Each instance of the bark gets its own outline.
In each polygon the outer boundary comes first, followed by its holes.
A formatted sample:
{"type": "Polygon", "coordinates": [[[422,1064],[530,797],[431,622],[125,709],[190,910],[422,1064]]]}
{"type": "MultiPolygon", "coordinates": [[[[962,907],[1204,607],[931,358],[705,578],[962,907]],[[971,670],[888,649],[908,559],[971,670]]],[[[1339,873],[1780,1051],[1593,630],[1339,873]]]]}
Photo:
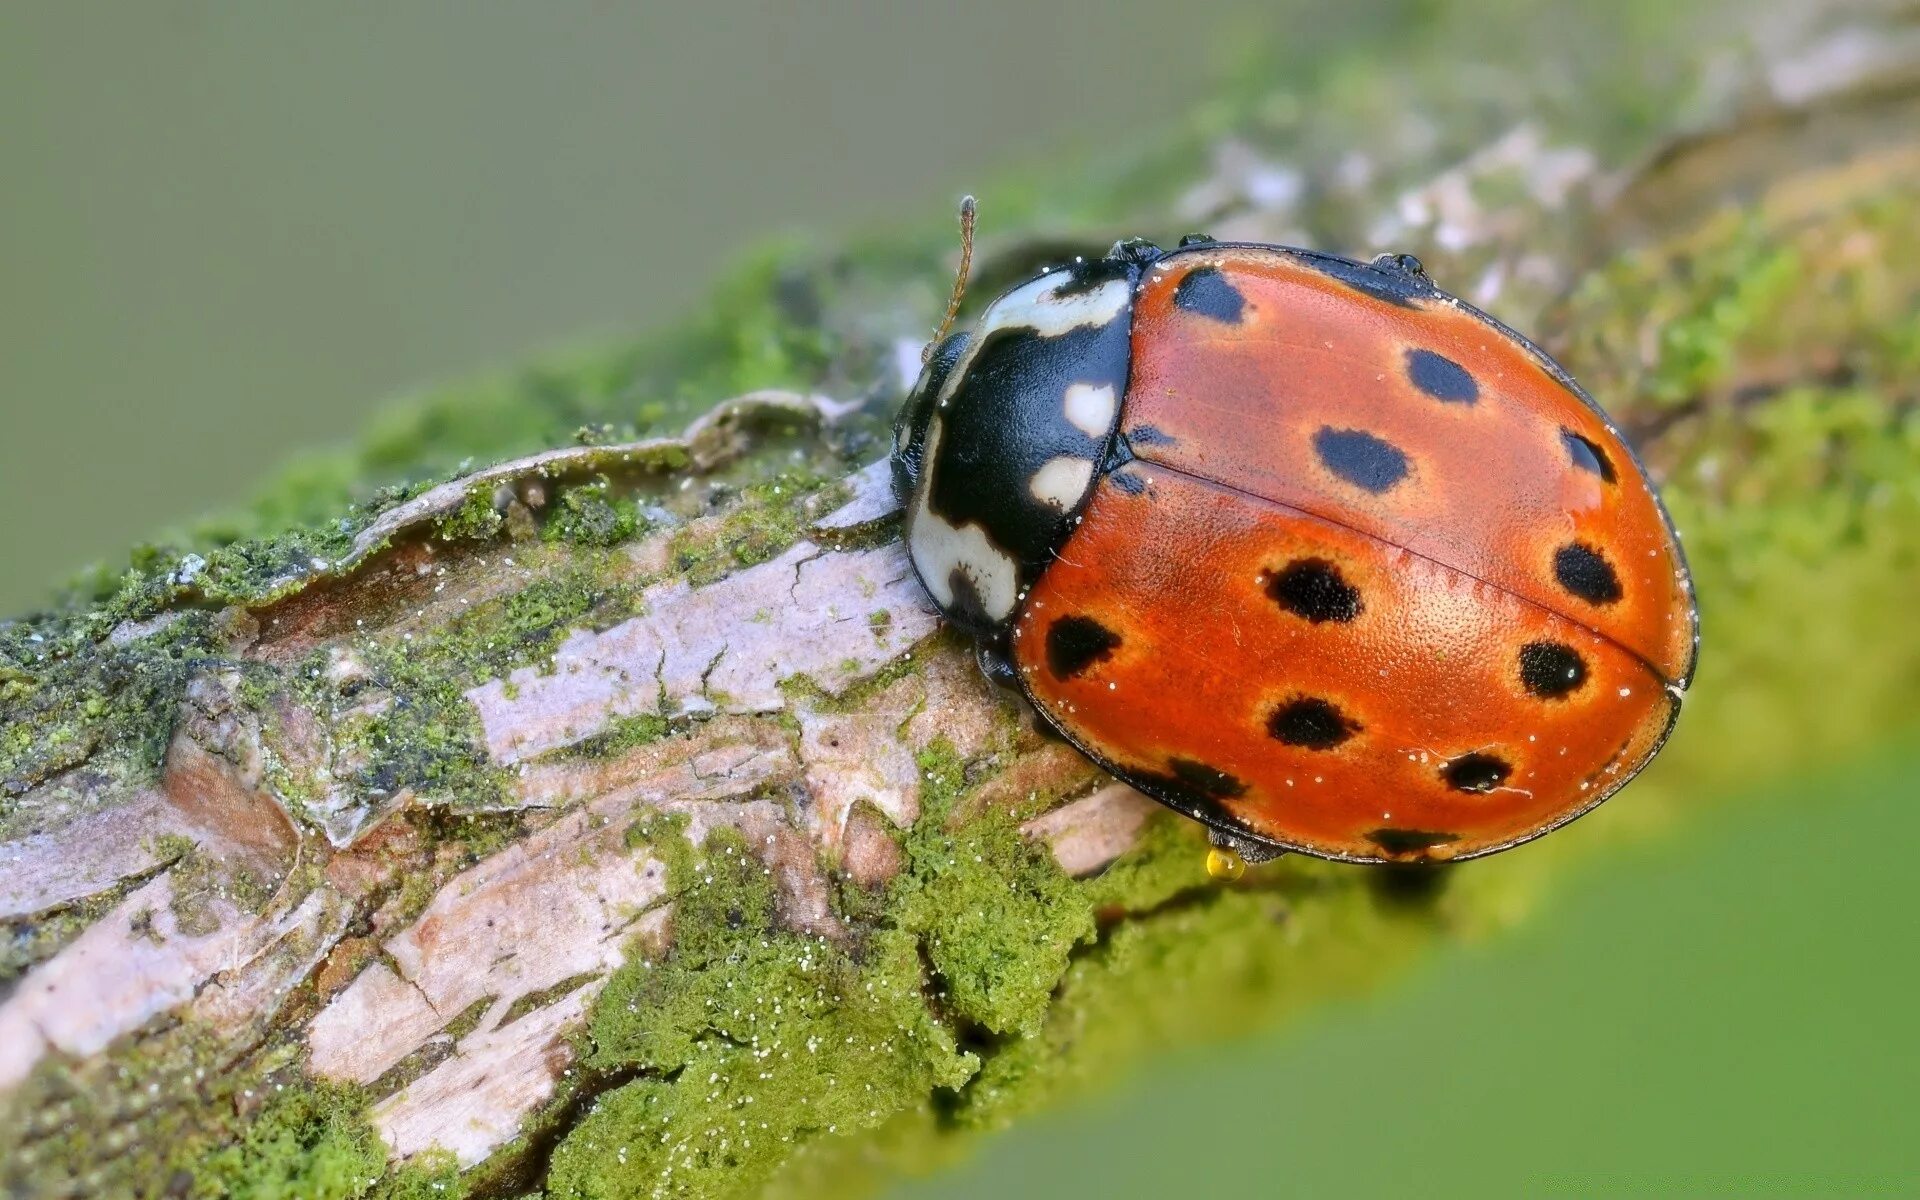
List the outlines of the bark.
{"type": "MultiPolygon", "coordinates": [[[[1381,977],[1423,946],[1523,916],[1560,862],[1654,826],[1753,773],[1730,743],[1769,722],[1794,725],[1805,756],[1862,744],[1895,718],[1806,711],[1805,670],[1761,636],[1814,610],[1850,612],[1834,652],[1875,647],[1858,690],[1902,712],[1920,645],[1895,614],[1912,535],[1920,117],[1915,25],[1894,9],[1859,9],[1798,26],[1692,129],[1623,145],[1530,112],[1521,83],[1471,147],[1422,144],[1401,125],[1377,131],[1398,158],[1329,151],[1245,121],[1205,140],[1204,168],[1088,211],[1156,228],[1203,222],[1215,236],[1421,252],[1437,279],[1524,327],[1537,327],[1632,431],[1670,490],[1708,606],[1727,614],[1671,760],[1589,825],[1497,862],[1408,875],[1281,861],[1226,889],[1204,879],[1196,834],[1031,728],[1031,715],[979,679],[965,645],[941,629],[905,564],[883,462],[885,423],[943,283],[928,239],[763,271],[688,340],[730,365],[717,373],[675,348],[546,369],[505,394],[458,393],[423,414],[536,411],[540,380],[575,388],[522,452],[473,469],[456,433],[400,463],[400,485],[353,500],[304,477],[298,518],[155,556],[51,613],[4,628],[0,914],[11,936],[0,998],[0,1175],[20,1194],[244,1192],[271,1182],[337,1196],[439,1183],[495,1194],[710,1194],[841,1180],[864,1147],[901,1159],[1054,1101],[1184,1028],[1232,1029],[1381,977]],[[596,431],[561,449],[555,423],[619,410],[578,396],[764,381],[670,437],[596,431]],[[1768,587],[1812,569],[1827,586],[1802,604],[1768,587]],[[757,319],[780,353],[723,342],[757,319]]],[[[990,242],[984,288],[1058,249],[1041,212],[990,242]]]]}

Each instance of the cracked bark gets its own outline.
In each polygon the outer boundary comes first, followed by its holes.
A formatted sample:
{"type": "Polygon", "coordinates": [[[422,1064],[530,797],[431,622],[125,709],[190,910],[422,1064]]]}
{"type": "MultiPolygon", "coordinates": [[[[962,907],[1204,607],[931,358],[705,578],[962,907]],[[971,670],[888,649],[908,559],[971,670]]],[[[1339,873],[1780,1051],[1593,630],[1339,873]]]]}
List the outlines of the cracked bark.
{"type": "MultiPolygon", "coordinates": [[[[168,609],[102,632],[100,646],[140,646],[186,614],[214,607],[221,652],[194,664],[158,771],[148,777],[84,757],[25,784],[0,853],[0,917],[24,930],[79,911],[89,914],[0,994],[0,1099],[55,1064],[85,1064],[185,1020],[211,1037],[217,1069],[243,1069],[271,1045],[294,1049],[294,1076],[366,1087],[373,1124],[396,1162],[438,1147],[473,1167],[544,1123],[501,1179],[538,1186],[553,1147],[601,1093],[642,1076],[618,1071],[567,1092],[582,1021],[617,968],[666,955],[675,936],[667,863],[628,832],[648,816],[677,815],[696,846],[721,828],[737,832],[772,874],[783,928],[840,943],[861,935],[834,898],[836,877],[876,891],[905,870],[899,836],[922,819],[922,754],[941,746],[975,771],[953,821],[1013,812],[1068,876],[1091,878],[1136,848],[1155,806],[1028,728],[1014,701],[981,682],[966,648],[940,631],[890,530],[894,512],[883,462],[851,471],[761,553],[705,577],[679,560],[738,515],[726,494],[884,411],[898,379],[863,403],[779,390],[746,394],[702,417],[681,436],[546,451],[474,470],[389,508],[360,528],[344,554],[274,578],[247,602],[209,605],[187,569],[168,609]],[[367,659],[444,641],[464,618],[577,568],[587,552],[539,537],[566,490],[605,479],[648,502],[726,477],[713,506],[594,551],[594,587],[632,596],[610,620],[579,620],[544,654],[460,684],[474,761],[501,783],[484,804],[459,803],[415,779],[374,787],[364,731],[420,703],[367,659]],[[448,814],[494,822],[486,837],[437,837],[430,823],[448,814]],[[658,721],[645,736],[621,737],[633,720],[658,721]]],[[[1591,267],[1635,246],[1684,244],[1700,210],[1755,193],[1827,205],[1911,186],[1920,156],[1912,59],[1876,59],[1823,80],[1806,67],[1773,95],[1627,171],[1539,133],[1512,132],[1400,193],[1378,219],[1396,239],[1440,241],[1428,264],[1442,280],[1507,280],[1524,307],[1573,292],[1591,267]],[[1461,194],[1488,173],[1521,180],[1532,199],[1509,208],[1476,207],[1461,194]],[[1605,232],[1543,264],[1532,238],[1562,224],[1605,232]]],[[[1309,216],[1259,183],[1275,166],[1232,140],[1174,207],[1222,236],[1291,240],[1309,216]]],[[[1838,364],[1795,359],[1677,404],[1625,414],[1657,468],[1703,452],[1669,447],[1706,412],[1759,404],[1794,380],[1840,378],[1838,364]]],[[[1191,895],[1108,920],[1150,921],[1191,895]]]]}

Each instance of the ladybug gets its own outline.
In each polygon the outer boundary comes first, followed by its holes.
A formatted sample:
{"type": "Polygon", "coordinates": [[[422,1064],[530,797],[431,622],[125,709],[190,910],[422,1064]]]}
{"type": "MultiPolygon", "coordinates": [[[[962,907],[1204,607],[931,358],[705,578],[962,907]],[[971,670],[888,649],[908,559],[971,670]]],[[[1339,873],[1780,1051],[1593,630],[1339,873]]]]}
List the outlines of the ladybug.
{"type": "Polygon", "coordinates": [[[1511,329],[1433,285],[1415,258],[1393,254],[1365,263],[1303,249],[1186,237],[1170,252],[1138,239],[1042,273],[993,300],[972,331],[948,335],[970,261],[972,202],[962,205],[963,263],[947,318],[897,419],[891,465],[913,569],[941,614],[975,640],[988,678],[1018,688],[1048,726],[1107,771],[1210,829],[1216,875],[1289,851],[1360,863],[1461,861],[1521,844],[1590,811],[1647,765],[1673,727],[1697,657],[1697,612],[1677,535],[1644,469],[1603,411],[1550,357],[1511,329]]]}

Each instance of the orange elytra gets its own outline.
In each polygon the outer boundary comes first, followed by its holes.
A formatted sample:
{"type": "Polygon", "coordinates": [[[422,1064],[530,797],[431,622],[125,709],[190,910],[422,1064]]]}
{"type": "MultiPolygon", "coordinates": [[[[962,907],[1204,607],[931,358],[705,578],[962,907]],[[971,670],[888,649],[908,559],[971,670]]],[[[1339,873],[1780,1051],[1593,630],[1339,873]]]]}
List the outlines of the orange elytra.
{"type": "Polygon", "coordinates": [[[1018,688],[1053,729],[1110,772],[1209,827],[1215,843],[1255,862],[1286,850],[1357,862],[1449,861],[1484,855],[1534,838],[1595,807],[1646,765],[1669,734],[1695,665],[1698,626],[1689,577],[1673,528],[1643,468],[1605,414],[1554,361],[1514,331],[1435,287],[1412,258],[1386,255],[1368,265],[1306,250],[1188,238],[1170,253],[1139,240],[1037,276],[990,303],[975,329],[939,340],[897,421],[893,465],[913,567],[943,615],[975,638],[988,676],[1018,688]]]}

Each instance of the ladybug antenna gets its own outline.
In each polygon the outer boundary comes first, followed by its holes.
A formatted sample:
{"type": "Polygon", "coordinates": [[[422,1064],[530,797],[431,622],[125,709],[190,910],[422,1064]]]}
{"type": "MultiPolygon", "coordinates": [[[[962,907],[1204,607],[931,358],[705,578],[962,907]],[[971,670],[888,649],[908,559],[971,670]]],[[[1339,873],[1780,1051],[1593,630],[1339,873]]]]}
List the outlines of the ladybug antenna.
{"type": "Polygon", "coordinates": [[[961,237],[961,255],[947,308],[932,340],[923,348],[922,357],[923,364],[930,360],[937,346],[947,337],[956,318],[963,299],[970,275],[976,219],[976,201],[972,195],[964,195],[960,201],[959,218],[961,237]]]}

